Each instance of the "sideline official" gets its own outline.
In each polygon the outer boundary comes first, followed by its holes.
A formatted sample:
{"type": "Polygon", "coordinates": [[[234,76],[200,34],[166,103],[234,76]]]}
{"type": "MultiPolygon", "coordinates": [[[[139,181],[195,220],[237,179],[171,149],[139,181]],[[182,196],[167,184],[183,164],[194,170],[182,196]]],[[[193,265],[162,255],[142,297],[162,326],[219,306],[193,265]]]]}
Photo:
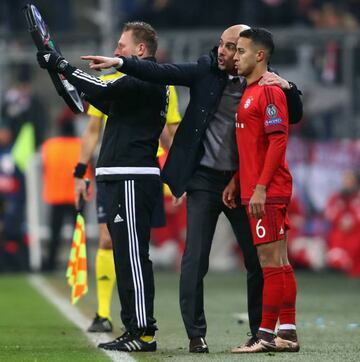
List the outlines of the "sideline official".
{"type": "MultiPolygon", "coordinates": [[[[41,67],[62,73],[69,82],[86,95],[90,103],[109,116],[105,128],[103,140],[96,168],[96,180],[104,183],[106,188],[106,205],[107,223],[113,242],[117,284],[122,309],[121,313],[122,321],[127,330],[124,334],[113,341],[98,345],[102,349],[125,351],[156,351],[154,335],[157,328],[153,314],[154,286],[152,263],[149,258],[149,246],[151,219],[158,196],[161,191],[160,172],[156,156],[159,138],[164,125],[168,101],[168,86],[156,85],[127,76],[111,81],[105,82],[74,67],[55,51],[38,51],[38,61],[41,67]]],[[[150,25],[142,22],[126,23],[118,43],[119,50],[129,46],[133,47],[131,53],[154,63],[157,46],[157,34],[150,25]]]]}

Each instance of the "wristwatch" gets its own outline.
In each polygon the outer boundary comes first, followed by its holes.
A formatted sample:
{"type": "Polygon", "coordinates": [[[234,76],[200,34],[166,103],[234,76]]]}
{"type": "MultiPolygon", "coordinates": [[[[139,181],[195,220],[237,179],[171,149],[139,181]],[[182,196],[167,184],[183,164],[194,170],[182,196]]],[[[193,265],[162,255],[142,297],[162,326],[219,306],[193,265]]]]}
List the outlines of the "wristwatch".
{"type": "Polygon", "coordinates": [[[62,59],[62,61],[61,59],[57,65],[57,69],[58,67],[59,72],[63,72],[65,70],[69,63],[64,59],[62,59]]]}

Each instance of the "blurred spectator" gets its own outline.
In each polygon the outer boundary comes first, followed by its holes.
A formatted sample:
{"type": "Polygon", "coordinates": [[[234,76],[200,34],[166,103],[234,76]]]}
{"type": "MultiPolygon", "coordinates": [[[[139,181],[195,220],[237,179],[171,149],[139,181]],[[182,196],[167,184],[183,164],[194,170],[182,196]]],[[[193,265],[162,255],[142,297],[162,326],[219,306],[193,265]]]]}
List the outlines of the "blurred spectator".
{"type": "Polygon", "coordinates": [[[1,119],[2,119],[2,124],[11,131],[13,142],[16,142],[17,137],[28,127],[31,131],[32,145],[34,151],[44,140],[47,127],[47,121],[48,117],[44,109],[43,103],[33,90],[31,80],[31,71],[30,67],[26,65],[21,65],[18,71],[16,84],[6,92],[3,103],[1,119]]]}
{"type": "Polygon", "coordinates": [[[2,24],[3,29],[15,34],[23,32],[26,25],[26,22],[22,10],[26,4],[31,3],[37,7],[44,18],[46,23],[49,24],[52,31],[57,31],[62,32],[71,30],[73,25],[73,12],[70,0],[60,0],[52,1],[50,6],[48,0],[35,0],[31,1],[25,0],[2,0],[0,3],[0,24],[2,24]]]}
{"type": "Polygon", "coordinates": [[[288,214],[290,222],[290,229],[288,233],[288,237],[289,241],[288,242],[289,246],[291,245],[291,241],[297,237],[303,234],[304,230],[305,222],[305,209],[302,200],[298,196],[296,190],[294,189],[292,198],[288,208],[288,214]]]}
{"type": "Polygon", "coordinates": [[[286,26],[290,26],[296,22],[297,18],[297,0],[254,0],[250,1],[241,1],[241,9],[238,15],[238,20],[235,22],[248,24],[252,26],[282,27],[286,26]]]}
{"type": "Polygon", "coordinates": [[[355,29],[359,26],[358,20],[351,11],[350,1],[346,0],[345,1],[325,0],[318,0],[314,1],[314,5],[309,12],[309,18],[312,23],[316,28],[328,29],[346,29],[348,30],[355,29]]]}
{"type": "Polygon", "coordinates": [[[0,189],[2,208],[1,216],[3,227],[1,238],[4,244],[3,253],[8,256],[2,265],[7,265],[6,269],[22,270],[27,269],[28,260],[27,255],[25,219],[25,189],[24,174],[30,160],[36,148],[43,141],[47,118],[41,101],[33,92],[31,83],[30,70],[27,66],[23,65],[18,70],[16,85],[10,89],[5,94],[1,111],[0,152],[1,156],[0,177],[1,182],[0,189]]]}
{"type": "Polygon", "coordinates": [[[196,27],[210,28],[217,27],[226,27],[232,24],[241,23],[245,23],[242,16],[241,9],[241,1],[237,0],[227,0],[225,7],[223,2],[216,0],[201,0],[196,2],[200,5],[198,16],[194,18],[196,27]]]}
{"type": "Polygon", "coordinates": [[[156,28],[175,28],[198,27],[202,19],[206,19],[207,7],[202,7],[201,1],[185,0],[180,1],[172,0],[145,0],[143,4],[136,9],[132,9],[133,11],[131,15],[132,18],[127,20],[140,19],[143,21],[151,23],[156,28]]]}
{"type": "Polygon", "coordinates": [[[327,259],[328,265],[332,268],[341,270],[346,272],[351,276],[360,277],[360,197],[359,178],[355,171],[349,171],[344,174],[342,188],[339,192],[334,194],[329,200],[325,210],[325,216],[329,223],[329,232],[327,237],[328,247],[327,259]]]}
{"type": "Polygon", "coordinates": [[[24,206],[25,200],[24,177],[16,165],[11,154],[12,146],[12,136],[11,131],[7,128],[1,127],[0,130],[0,271],[23,271],[28,269],[28,249],[25,228],[25,223],[24,206]]]}
{"type": "Polygon", "coordinates": [[[349,13],[356,17],[356,18],[359,23],[360,19],[360,0],[347,0],[349,13]]]}
{"type": "MultiPolygon", "coordinates": [[[[315,46],[312,50],[312,63],[314,82],[308,86],[304,93],[304,109],[309,121],[304,124],[303,130],[303,135],[309,138],[321,139],[326,140],[333,138],[340,133],[338,125],[344,114],[345,110],[348,106],[352,90],[345,87],[342,77],[343,73],[343,44],[339,37],[333,37],[329,36],[322,46],[315,46]]],[[[310,23],[314,28],[324,30],[352,30],[358,28],[358,20],[348,11],[347,1],[321,1],[317,0],[312,2],[312,6],[307,9],[307,15],[310,23]]]]}
{"type": "MultiPolygon", "coordinates": [[[[66,107],[57,122],[59,130],[59,136],[48,139],[42,146],[43,172],[43,198],[44,202],[50,205],[50,226],[51,232],[48,251],[43,267],[43,271],[53,271],[57,269],[58,256],[58,252],[61,240],[61,229],[67,217],[73,225],[76,215],[73,170],[78,161],[80,154],[80,138],[74,136],[74,116],[68,107],[66,107]]],[[[90,178],[89,170],[85,177],[90,178]]]]}
{"type": "MultiPolygon", "coordinates": [[[[345,2],[323,1],[318,1],[319,4],[312,9],[309,13],[309,18],[314,27],[318,29],[335,30],[352,30],[357,29],[359,25],[358,21],[347,9],[345,2]]],[[[320,49],[315,53],[314,62],[320,76],[320,80],[327,84],[339,83],[340,67],[340,44],[333,39],[329,39],[324,49],[320,49]]]]}
{"type": "Polygon", "coordinates": [[[315,230],[306,230],[306,217],[305,206],[295,191],[291,200],[288,210],[288,214],[290,222],[290,229],[288,233],[288,251],[289,259],[293,266],[297,267],[315,269],[323,268],[325,261],[323,256],[325,247],[324,239],[322,237],[322,230],[317,227],[324,223],[317,218],[315,214],[311,215],[312,220],[311,224],[315,227],[315,230]],[[310,235],[306,235],[307,232],[310,235]]]}

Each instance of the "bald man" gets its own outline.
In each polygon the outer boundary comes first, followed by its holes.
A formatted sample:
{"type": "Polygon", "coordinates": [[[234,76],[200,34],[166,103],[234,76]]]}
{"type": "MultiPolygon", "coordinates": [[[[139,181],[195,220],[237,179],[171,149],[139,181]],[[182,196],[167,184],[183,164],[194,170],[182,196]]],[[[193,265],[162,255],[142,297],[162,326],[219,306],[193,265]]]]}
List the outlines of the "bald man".
{"type": "MultiPolygon", "coordinates": [[[[252,338],[255,338],[261,321],[263,277],[255,247],[253,246],[251,233],[245,208],[240,205],[232,209],[227,208],[222,201],[222,191],[239,167],[235,134],[235,113],[245,87],[244,78],[238,76],[234,64],[237,40],[241,31],[250,28],[245,25],[235,25],[225,30],[220,37],[219,44],[207,55],[201,56],[196,63],[174,64],[158,64],[134,58],[110,58],[95,56],[88,56],[83,58],[90,61],[90,67],[94,69],[114,67],[125,73],[144,80],[160,83],[186,86],[190,88],[190,101],[182,121],[177,131],[162,174],[163,181],[169,185],[173,194],[178,198],[187,193],[187,231],[186,246],[181,265],[180,290],[180,307],[187,334],[190,340],[189,351],[195,353],[205,353],[209,351],[205,338],[207,328],[203,300],[203,280],[208,270],[210,249],[219,214],[223,211],[230,223],[243,253],[247,274],[247,287],[249,322],[252,336],[247,343],[252,344],[252,338]]],[[[274,84],[283,88],[287,98],[290,119],[294,124],[302,118],[302,103],[296,86],[273,73],[268,72],[263,79],[264,84],[274,84]]]]}

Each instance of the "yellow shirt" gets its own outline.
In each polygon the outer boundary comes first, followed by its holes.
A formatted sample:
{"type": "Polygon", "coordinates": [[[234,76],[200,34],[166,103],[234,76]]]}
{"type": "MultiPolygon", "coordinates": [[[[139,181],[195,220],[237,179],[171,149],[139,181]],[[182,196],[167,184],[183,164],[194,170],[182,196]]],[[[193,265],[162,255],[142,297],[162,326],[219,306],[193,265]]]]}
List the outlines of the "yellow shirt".
{"type": "MultiPolygon", "coordinates": [[[[168,109],[166,117],[166,124],[176,124],[181,121],[181,117],[178,110],[178,100],[176,91],[174,86],[170,85],[169,88],[169,102],[168,109]]],[[[107,116],[95,107],[90,104],[87,114],[90,116],[95,116],[101,119],[106,123],[107,116]]],[[[100,76],[100,79],[106,81],[112,80],[120,77],[125,75],[123,73],[116,71],[116,72],[100,76]]],[[[157,158],[163,155],[165,151],[159,142],[159,147],[157,153],[157,158]]]]}

